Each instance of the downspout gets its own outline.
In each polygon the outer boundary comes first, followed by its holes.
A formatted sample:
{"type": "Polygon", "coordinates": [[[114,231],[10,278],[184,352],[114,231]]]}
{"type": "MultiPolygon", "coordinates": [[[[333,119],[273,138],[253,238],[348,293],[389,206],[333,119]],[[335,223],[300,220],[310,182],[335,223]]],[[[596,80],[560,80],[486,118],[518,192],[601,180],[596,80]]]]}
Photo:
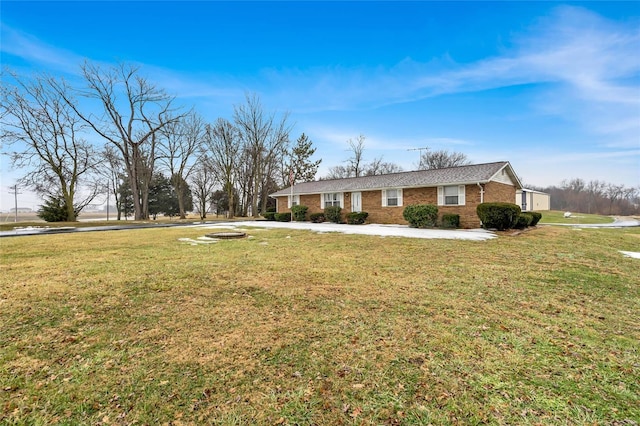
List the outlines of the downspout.
{"type": "MultiPolygon", "coordinates": [[[[478,182],[477,181],[477,185],[480,189],[480,203],[483,203],[484,201],[484,187],[478,182]]],[[[483,226],[482,221],[481,219],[480,221],[481,227],[483,226]]]]}
{"type": "Polygon", "coordinates": [[[484,189],[482,185],[478,182],[477,185],[480,189],[480,203],[483,203],[484,201],[484,189]]]}

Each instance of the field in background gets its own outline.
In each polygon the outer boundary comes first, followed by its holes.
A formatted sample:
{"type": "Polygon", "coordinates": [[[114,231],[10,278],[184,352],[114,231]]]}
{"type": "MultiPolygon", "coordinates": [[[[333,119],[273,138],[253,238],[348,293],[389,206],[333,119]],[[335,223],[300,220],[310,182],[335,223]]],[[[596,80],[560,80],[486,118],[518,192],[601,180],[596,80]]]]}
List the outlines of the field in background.
{"type": "MultiPolygon", "coordinates": [[[[159,215],[156,220],[151,219],[143,221],[135,221],[130,217],[126,220],[123,216],[121,221],[116,220],[117,216],[110,214],[108,222],[105,213],[94,213],[82,214],[79,221],[73,222],[53,222],[49,223],[37,217],[35,213],[18,214],[18,222],[14,221],[14,215],[3,214],[3,220],[0,224],[0,231],[7,231],[12,230],[17,227],[83,227],[110,226],[122,224],[130,225],[156,223],[172,223],[199,222],[200,218],[198,214],[189,214],[185,220],[182,220],[177,217],[167,217],[159,215]]],[[[222,216],[218,216],[210,214],[205,220],[212,221],[227,220],[222,216]]]]}
{"type": "Polygon", "coordinates": [[[640,229],[582,230],[547,227],[483,242],[386,238],[280,230],[248,230],[251,238],[192,245],[178,239],[196,239],[208,232],[200,227],[21,237],[0,240],[0,423],[7,424],[331,424],[633,424],[640,416],[640,317],[639,260],[623,257],[617,250],[640,251],[640,229]]]}
{"type": "Polygon", "coordinates": [[[572,212],[571,217],[567,218],[564,217],[565,211],[541,211],[542,215],[541,224],[547,223],[548,224],[596,224],[613,223],[614,221],[613,217],[609,216],[596,215],[594,214],[578,213],[572,212]]]}

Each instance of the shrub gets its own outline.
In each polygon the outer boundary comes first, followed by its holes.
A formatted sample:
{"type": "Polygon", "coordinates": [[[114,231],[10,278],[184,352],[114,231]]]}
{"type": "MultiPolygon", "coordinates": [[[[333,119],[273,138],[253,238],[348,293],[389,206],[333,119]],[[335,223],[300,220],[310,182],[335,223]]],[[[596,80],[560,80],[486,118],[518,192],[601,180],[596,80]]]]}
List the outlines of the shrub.
{"type": "Polygon", "coordinates": [[[351,212],[347,214],[347,223],[350,224],[363,224],[368,216],[368,212],[351,212]]]}
{"type": "Polygon", "coordinates": [[[457,214],[445,213],[442,217],[442,226],[445,228],[458,228],[460,225],[460,216],[457,214]]]}
{"type": "Polygon", "coordinates": [[[478,216],[482,222],[483,227],[486,229],[494,228],[500,231],[513,228],[521,211],[520,207],[517,204],[493,202],[495,203],[482,203],[478,205],[476,210],[478,216]]]}
{"type": "Polygon", "coordinates": [[[267,207],[266,212],[271,212],[276,213],[276,207],[267,207]]]}
{"type": "Polygon", "coordinates": [[[536,226],[539,221],[541,220],[542,216],[542,214],[538,212],[529,212],[532,216],[532,221],[530,225],[531,226],[536,226]]]}
{"type": "Polygon", "coordinates": [[[318,213],[314,213],[310,214],[310,221],[314,223],[322,223],[325,221],[325,217],[324,213],[320,212],[316,212],[318,213]]]}
{"type": "Polygon", "coordinates": [[[411,227],[421,228],[432,227],[436,225],[438,213],[438,209],[436,205],[426,204],[424,205],[408,205],[403,211],[403,218],[408,221],[411,227]]]}
{"type": "Polygon", "coordinates": [[[268,211],[263,214],[264,218],[268,221],[274,221],[275,219],[275,215],[278,214],[274,212],[270,212],[268,211]]]}
{"type": "Polygon", "coordinates": [[[308,210],[308,207],[303,205],[295,205],[291,207],[292,214],[295,221],[305,221],[306,219],[306,214],[308,210]]]}
{"type": "Polygon", "coordinates": [[[285,213],[276,213],[275,216],[275,220],[281,222],[290,222],[291,220],[291,213],[289,212],[285,213]]]}
{"type": "Polygon", "coordinates": [[[524,212],[519,215],[515,225],[513,226],[517,229],[523,229],[529,226],[533,220],[533,216],[529,213],[528,212],[524,212]]]}
{"type": "Polygon", "coordinates": [[[326,219],[327,220],[334,223],[340,223],[342,222],[341,213],[341,207],[337,206],[329,206],[324,209],[324,215],[326,219]]]}

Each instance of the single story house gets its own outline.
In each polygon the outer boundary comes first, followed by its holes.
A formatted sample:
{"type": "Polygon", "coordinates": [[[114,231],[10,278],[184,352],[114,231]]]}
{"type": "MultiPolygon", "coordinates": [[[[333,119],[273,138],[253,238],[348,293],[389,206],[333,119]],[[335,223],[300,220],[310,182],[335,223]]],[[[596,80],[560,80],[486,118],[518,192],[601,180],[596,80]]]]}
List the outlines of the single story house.
{"type": "Polygon", "coordinates": [[[550,194],[530,189],[523,188],[516,190],[516,199],[515,203],[520,206],[522,211],[546,211],[550,210],[550,194]]]}
{"type": "Polygon", "coordinates": [[[309,208],[308,213],[322,212],[326,206],[340,206],[345,212],[363,211],[369,214],[367,221],[371,223],[390,224],[407,224],[403,217],[404,207],[415,204],[433,204],[438,206],[439,214],[452,213],[460,215],[460,226],[466,228],[475,228],[481,226],[476,211],[477,204],[484,202],[502,202],[513,203],[516,191],[522,189],[521,182],[508,161],[437,169],[413,171],[371,176],[316,181],[300,183],[273,193],[271,197],[276,199],[277,212],[291,212],[291,205],[304,205],[309,208]]]}

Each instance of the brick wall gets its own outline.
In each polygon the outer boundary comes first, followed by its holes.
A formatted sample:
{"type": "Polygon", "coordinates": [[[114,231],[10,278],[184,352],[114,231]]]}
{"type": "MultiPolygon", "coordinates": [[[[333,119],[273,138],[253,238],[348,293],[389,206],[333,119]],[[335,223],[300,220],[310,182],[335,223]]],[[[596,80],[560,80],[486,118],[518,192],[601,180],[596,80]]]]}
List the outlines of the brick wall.
{"type": "MultiPolygon", "coordinates": [[[[367,223],[394,224],[407,224],[402,215],[405,206],[416,204],[437,204],[437,187],[426,187],[424,188],[408,188],[403,190],[403,207],[382,207],[382,194],[380,190],[372,191],[362,191],[362,210],[369,213],[367,223]]],[[[476,228],[481,225],[475,209],[480,202],[480,188],[476,185],[466,185],[465,190],[465,206],[438,206],[439,216],[446,213],[460,214],[460,225],[464,228],[476,228]]],[[[484,185],[484,202],[506,202],[513,203],[515,195],[515,187],[497,182],[490,182],[484,185]]],[[[322,212],[319,194],[300,195],[300,204],[309,207],[308,213],[322,212]]],[[[287,206],[287,197],[277,197],[277,204],[278,212],[289,212],[290,210],[287,206]]],[[[343,212],[351,212],[351,193],[347,191],[344,195],[344,205],[343,212]]]]}

